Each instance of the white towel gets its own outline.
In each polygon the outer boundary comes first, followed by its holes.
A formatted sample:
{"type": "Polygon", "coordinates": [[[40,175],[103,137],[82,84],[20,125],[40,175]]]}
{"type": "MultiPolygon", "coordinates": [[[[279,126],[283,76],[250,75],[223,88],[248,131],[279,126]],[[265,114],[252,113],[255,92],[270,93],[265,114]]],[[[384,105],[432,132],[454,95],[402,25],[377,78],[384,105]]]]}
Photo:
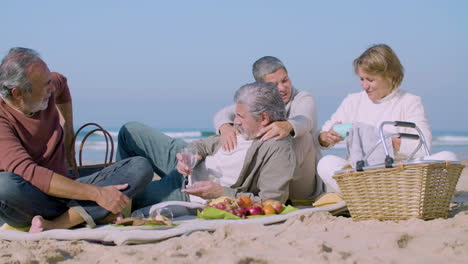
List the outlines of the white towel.
{"type": "MultiPolygon", "coordinates": [[[[316,212],[325,211],[334,212],[342,209],[346,207],[345,200],[338,203],[327,206],[301,209],[284,215],[277,215],[248,219],[234,220],[226,219],[206,220],[198,218],[195,216],[185,217],[179,226],[168,229],[165,226],[162,230],[157,226],[152,228],[155,230],[147,230],[147,227],[116,227],[111,225],[99,226],[93,229],[88,228],[68,229],[60,229],[50,230],[38,233],[28,233],[19,231],[5,230],[0,230],[0,239],[8,240],[12,241],[17,240],[27,240],[36,241],[44,239],[71,240],[77,240],[100,241],[106,243],[113,243],[117,245],[138,244],[156,242],[173,237],[191,233],[197,231],[213,231],[217,228],[229,224],[269,224],[278,223],[286,221],[289,217],[316,212]]],[[[192,208],[190,203],[184,203],[188,206],[192,208]]],[[[176,205],[185,204],[181,202],[176,205]]],[[[177,222],[179,219],[173,219],[177,222]]]]}

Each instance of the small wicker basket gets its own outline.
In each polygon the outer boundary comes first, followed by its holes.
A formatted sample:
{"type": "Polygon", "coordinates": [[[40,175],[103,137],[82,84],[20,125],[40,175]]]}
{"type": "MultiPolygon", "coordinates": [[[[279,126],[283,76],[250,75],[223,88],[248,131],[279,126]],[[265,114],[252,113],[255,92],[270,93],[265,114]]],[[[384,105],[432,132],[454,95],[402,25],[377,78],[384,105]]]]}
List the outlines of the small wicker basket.
{"type": "MultiPolygon", "coordinates": [[[[356,169],[337,171],[333,177],[336,181],[342,192],[353,220],[366,220],[370,219],[385,220],[403,220],[411,218],[429,219],[442,218],[447,218],[450,204],[457,183],[464,166],[459,162],[433,161],[408,161],[423,144],[428,155],[429,151],[423,135],[414,123],[395,121],[396,122],[387,121],[382,123],[380,127],[381,139],[376,145],[382,144],[387,155],[385,165],[378,167],[370,167],[366,168],[360,167],[359,162],[356,169]],[[395,135],[420,140],[420,144],[407,161],[399,163],[393,163],[393,159],[388,154],[388,150],[384,139],[395,135]],[[419,135],[398,133],[384,136],[382,127],[389,124],[415,128],[419,135]]],[[[361,160],[361,165],[365,163],[361,160]]]]}
{"type": "Polygon", "coordinates": [[[445,162],[422,162],[410,164],[401,164],[391,168],[377,168],[364,171],[351,171],[335,174],[334,178],[341,189],[353,220],[366,220],[370,219],[385,220],[403,220],[411,218],[429,219],[442,218],[447,218],[450,202],[454,193],[457,182],[464,166],[460,164],[445,162]]]}

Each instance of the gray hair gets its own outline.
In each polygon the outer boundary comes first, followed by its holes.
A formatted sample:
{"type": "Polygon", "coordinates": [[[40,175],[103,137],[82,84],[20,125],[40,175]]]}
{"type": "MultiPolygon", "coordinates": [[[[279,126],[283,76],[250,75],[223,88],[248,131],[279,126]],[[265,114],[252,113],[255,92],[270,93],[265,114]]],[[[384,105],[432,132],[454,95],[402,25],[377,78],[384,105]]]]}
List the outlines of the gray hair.
{"type": "Polygon", "coordinates": [[[286,70],[287,71],[285,66],[284,65],[278,58],[271,56],[264,56],[256,61],[253,65],[252,70],[252,72],[254,76],[254,78],[257,82],[264,81],[263,77],[267,74],[269,74],[273,73],[282,68],[286,70]]]}
{"type": "Polygon", "coordinates": [[[15,47],[10,49],[9,53],[4,57],[0,65],[0,96],[7,99],[13,96],[11,92],[13,88],[18,88],[25,92],[31,93],[32,85],[28,77],[29,68],[32,64],[37,62],[42,61],[39,54],[35,51],[31,49],[19,47],[15,47]]]}
{"type": "Polygon", "coordinates": [[[275,84],[266,82],[255,82],[253,83],[247,84],[239,88],[236,92],[234,96],[234,100],[236,104],[243,104],[247,105],[248,112],[255,120],[259,119],[262,113],[266,113],[270,119],[271,122],[280,121],[286,120],[286,115],[285,106],[281,96],[275,84]]]}

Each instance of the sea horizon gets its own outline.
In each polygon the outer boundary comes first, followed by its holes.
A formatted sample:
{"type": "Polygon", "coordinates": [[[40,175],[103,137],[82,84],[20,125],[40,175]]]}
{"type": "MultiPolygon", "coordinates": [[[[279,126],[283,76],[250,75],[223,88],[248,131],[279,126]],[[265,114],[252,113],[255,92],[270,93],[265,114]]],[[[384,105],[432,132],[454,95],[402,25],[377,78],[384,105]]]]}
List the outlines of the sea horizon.
{"type": "MultiPolygon", "coordinates": [[[[460,160],[468,160],[468,131],[433,130],[432,148],[431,153],[432,154],[442,151],[449,151],[455,153],[460,160]]],[[[100,132],[90,135],[84,145],[83,152],[83,165],[101,163],[105,160],[104,159],[106,147],[106,143],[103,135],[100,132]]],[[[159,130],[169,136],[174,138],[178,138],[190,142],[211,136],[216,134],[214,129],[180,128],[164,128],[159,130]]],[[[346,148],[345,143],[341,142],[332,148],[327,150],[322,150],[322,155],[337,155],[343,157],[346,155],[346,148]]],[[[117,137],[119,128],[115,127],[104,127],[113,138],[115,150],[113,159],[115,162],[115,152],[117,149],[117,137]]],[[[91,129],[86,128],[78,135],[75,148],[78,151],[83,138],[91,129]]]]}

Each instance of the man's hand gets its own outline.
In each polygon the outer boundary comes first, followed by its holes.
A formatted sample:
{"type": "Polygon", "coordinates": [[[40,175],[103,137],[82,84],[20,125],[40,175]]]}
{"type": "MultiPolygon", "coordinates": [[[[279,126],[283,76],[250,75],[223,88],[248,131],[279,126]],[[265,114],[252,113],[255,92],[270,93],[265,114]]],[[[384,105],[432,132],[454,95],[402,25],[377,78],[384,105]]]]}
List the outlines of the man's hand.
{"type": "Polygon", "coordinates": [[[286,121],[276,121],[265,127],[261,129],[259,133],[258,132],[257,137],[261,137],[261,140],[264,141],[268,140],[272,138],[275,138],[275,140],[279,140],[289,135],[293,129],[293,128],[290,122],[286,121]]]}
{"type": "Polygon", "coordinates": [[[198,181],[200,182],[196,182],[190,186],[189,185],[190,189],[185,189],[181,191],[183,192],[192,195],[198,196],[204,199],[213,199],[219,197],[223,195],[223,187],[219,184],[214,182],[208,181],[198,181]]]}
{"type": "MultiPolygon", "coordinates": [[[[322,132],[319,135],[319,142],[321,146],[325,147],[332,146],[341,141],[344,140],[337,132],[333,130],[333,126],[330,130],[322,132]]],[[[338,122],[334,124],[339,124],[342,122],[338,122]]]]}
{"type": "MultiPolygon", "coordinates": [[[[178,162],[176,167],[178,172],[185,176],[189,175],[193,170],[189,165],[184,162],[184,159],[182,153],[177,153],[176,156],[178,162]]],[[[203,158],[199,155],[195,155],[197,160],[201,160],[203,158]]]]}
{"type": "Polygon", "coordinates": [[[239,135],[239,131],[233,126],[230,124],[226,123],[221,126],[219,130],[220,132],[220,143],[223,150],[227,151],[231,151],[235,149],[237,145],[237,135],[239,135]]]}
{"type": "Polygon", "coordinates": [[[98,205],[114,214],[118,214],[130,203],[130,199],[124,194],[119,190],[123,190],[127,188],[129,184],[123,184],[119,185],[114,185],[103,187],[98,187],[98,195],[95,201],[98,205]]]}

